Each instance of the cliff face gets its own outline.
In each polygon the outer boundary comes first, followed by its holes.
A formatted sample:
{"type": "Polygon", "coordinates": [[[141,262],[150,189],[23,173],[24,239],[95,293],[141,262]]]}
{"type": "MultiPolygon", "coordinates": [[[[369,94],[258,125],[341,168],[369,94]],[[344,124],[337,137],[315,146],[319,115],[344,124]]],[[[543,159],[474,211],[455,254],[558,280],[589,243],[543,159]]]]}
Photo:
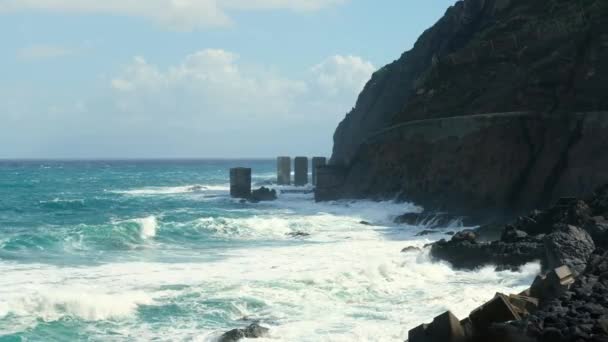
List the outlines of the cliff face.
{"type": "Polygon", "coordinates": [[[428,207],[466,211],[491,208],[525,210],[564,195],[579,195],[608,180],[608,124],[608,97],[605,92],[608,86],[608,1],[602,0],[464,0],[452,6],[441,20],[421,36],[412,50],[402,55],[400,59],[376,72],[361,94],[354,109],[339,126],[334,137],[335,144],[331,164],[342,167],[344,180],[339,197],[368,197],[387,198],[398,195],[428,207]],[[478,116],[487,113],[515,113],[520,115],[478,116]]]}

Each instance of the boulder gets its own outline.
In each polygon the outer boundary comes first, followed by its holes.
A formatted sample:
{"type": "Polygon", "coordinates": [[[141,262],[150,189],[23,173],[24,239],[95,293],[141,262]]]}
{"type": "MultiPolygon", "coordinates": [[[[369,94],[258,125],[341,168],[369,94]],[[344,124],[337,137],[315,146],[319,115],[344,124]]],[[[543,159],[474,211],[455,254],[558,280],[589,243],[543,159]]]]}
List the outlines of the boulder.
{"type": "Polygon", "coordinates": [[[409,246],[404,248],[400,251],[403,253],[413,252],[417,252],[421,251],[421,249],[417,247],[413,246],[409,246]]]}
{"type": "Polygon", "coordinates": [[[556,227],[556,231],[548,235],[544,238],[546,258],[545,269],[553,269],[566,264],[572,271],[575,276],[581,273],[586,267],[588,257],[592,254],[595,249],[595,245],[590,235],[584,230],[576,226],[560,224],[556,227]]]}
{"type": "Polygon", "coordinates": [[[235,342],[245,338],[250,339],[261,338],[267,336],[269,332],[268,328],[263,327],[257,323],[254,323],[243,329],[234,329],[227,332],[222,335],[218,340],[218,342],[235,342]]]}
{"type": "Polygon", "coordinates": [[[263,201],[273,201],[277,199],[277,195],[276,190],[263,187],[259,188],[259,189],[252,191],[250,197],[248,198],[251,202],[255,203],[263,201]]]}
{"type": "Polygon", "coordinates": [[[608,220],[603,216],[595,216],[590,219],[584,227],[584,228],[591,236],[593,240],[597,247],[600,247],[605,249],[608,248],[608,220]]]}

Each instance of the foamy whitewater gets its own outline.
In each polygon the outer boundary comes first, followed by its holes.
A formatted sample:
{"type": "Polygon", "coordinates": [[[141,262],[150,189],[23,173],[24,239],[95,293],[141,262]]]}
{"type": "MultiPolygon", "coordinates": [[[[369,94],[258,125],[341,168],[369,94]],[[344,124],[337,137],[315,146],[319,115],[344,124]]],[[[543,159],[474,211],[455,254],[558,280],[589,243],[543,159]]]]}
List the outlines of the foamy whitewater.
{"type": "Polygon", "coordinates": [[[411,204],[362,201],[314,203],[311,195],[296,194],[282,195],[276,203],[244,204],[228,198],[228,168],[246,165],[254,168],[254,183],[268,185],[274,181],[274,161],[240,161],[0,162],[0,341],[152,341],[213,341],[225,331],[258,321],[271,328],[271,336],[263,341],[404,341],[409,329],[449,309],[462,317],[498,292],[518,292],[529,286],[540,266],[531,263],[519,272],[496,272],[490,267],[475,271],[457,271],[444,263],[431,262],[427,251],[400,253],[405,246],[420,246],[448,236],[444,233],[465,228],[455,223],[429,236],[415,237],[425,226],[393,225],[394,216],[421,209],[411,204]],[[308,237],[293,238],[289,233],[308,233],[308,237]],[[364,219],[375,226],[359,224],[364,219]]]}

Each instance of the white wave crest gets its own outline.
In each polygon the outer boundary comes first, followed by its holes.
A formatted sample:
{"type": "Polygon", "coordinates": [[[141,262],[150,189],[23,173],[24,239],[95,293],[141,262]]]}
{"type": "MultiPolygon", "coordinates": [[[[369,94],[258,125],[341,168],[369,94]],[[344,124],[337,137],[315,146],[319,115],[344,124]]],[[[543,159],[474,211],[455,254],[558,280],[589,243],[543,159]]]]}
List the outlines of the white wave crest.
{"type": "Polygon", "coordinates": [[[100,321],[126,318],[134,315],[139,305],[148,305],[153,303],[150,296],[142,292],[114,293],[101,293],[91,292],[91,289],[77,288],[52,289],[48,288],[39,291],[11,299],[3,304],[5,313],[9,313],[19,316],[27,316],[34,312],[42,321],[55,321],[65,317],[75,317],[87,321],[100,321]]]}
{"type": "Polygon", "coordinates": [[[114,193],[126,195],[137,196],[167,195],[171,195],[191,193],[205,192],[214,191],[212,192],[225,191],[229,191],[229,185],[207,185],[193,184],[195,185],[190,185],[170,187],[147,187],[139,189],[126,190],[122,190],[112,191],[114,193]]]}
{"type": "Polygon", "coordinates": [[[154,216],[150,216],[145,218],[140,218],[132,220],[134,222],[138,224],[140,228],[140,235],[142,239],[146,239],[151,238],[156,236],[158,224],[157,218],[154,216]]]}

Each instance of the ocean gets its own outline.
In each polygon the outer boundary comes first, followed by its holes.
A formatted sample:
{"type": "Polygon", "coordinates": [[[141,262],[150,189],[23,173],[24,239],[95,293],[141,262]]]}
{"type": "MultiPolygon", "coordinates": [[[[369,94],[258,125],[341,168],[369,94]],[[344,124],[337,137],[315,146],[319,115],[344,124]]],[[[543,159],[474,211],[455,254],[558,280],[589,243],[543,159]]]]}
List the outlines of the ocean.
{"type": "Polygon", "coordinates": [[[456,221],[428,236],[415,236],[427,227],[392,224],[396,215],[422,210],[413,204],[392,202],[350,201],[315,203],[312,194],[281,194],[276,202],[242,203],[229,197],[228,169],[237,166],[253,167],[253,183],[274,187],[276,162],[272,160],[169,160],[165,161],[0,161],[0,341],[213,341],[225,331],[258,321],[270,328],[270,337],[257,341],[404,341],[408,330],[449,309],[462,318],[497,292],[514,293],[527,288],[541,267],[533,263],[517,271],[495,271],[491,266],[471,272],[454,270],[446,263],[432,262],[427,251],[401,253],[405,246],[419,247],[447,236],[445,232],[465,229],[456,221]],[[292,233],[310,234],[294,238],[292,233]]]}

